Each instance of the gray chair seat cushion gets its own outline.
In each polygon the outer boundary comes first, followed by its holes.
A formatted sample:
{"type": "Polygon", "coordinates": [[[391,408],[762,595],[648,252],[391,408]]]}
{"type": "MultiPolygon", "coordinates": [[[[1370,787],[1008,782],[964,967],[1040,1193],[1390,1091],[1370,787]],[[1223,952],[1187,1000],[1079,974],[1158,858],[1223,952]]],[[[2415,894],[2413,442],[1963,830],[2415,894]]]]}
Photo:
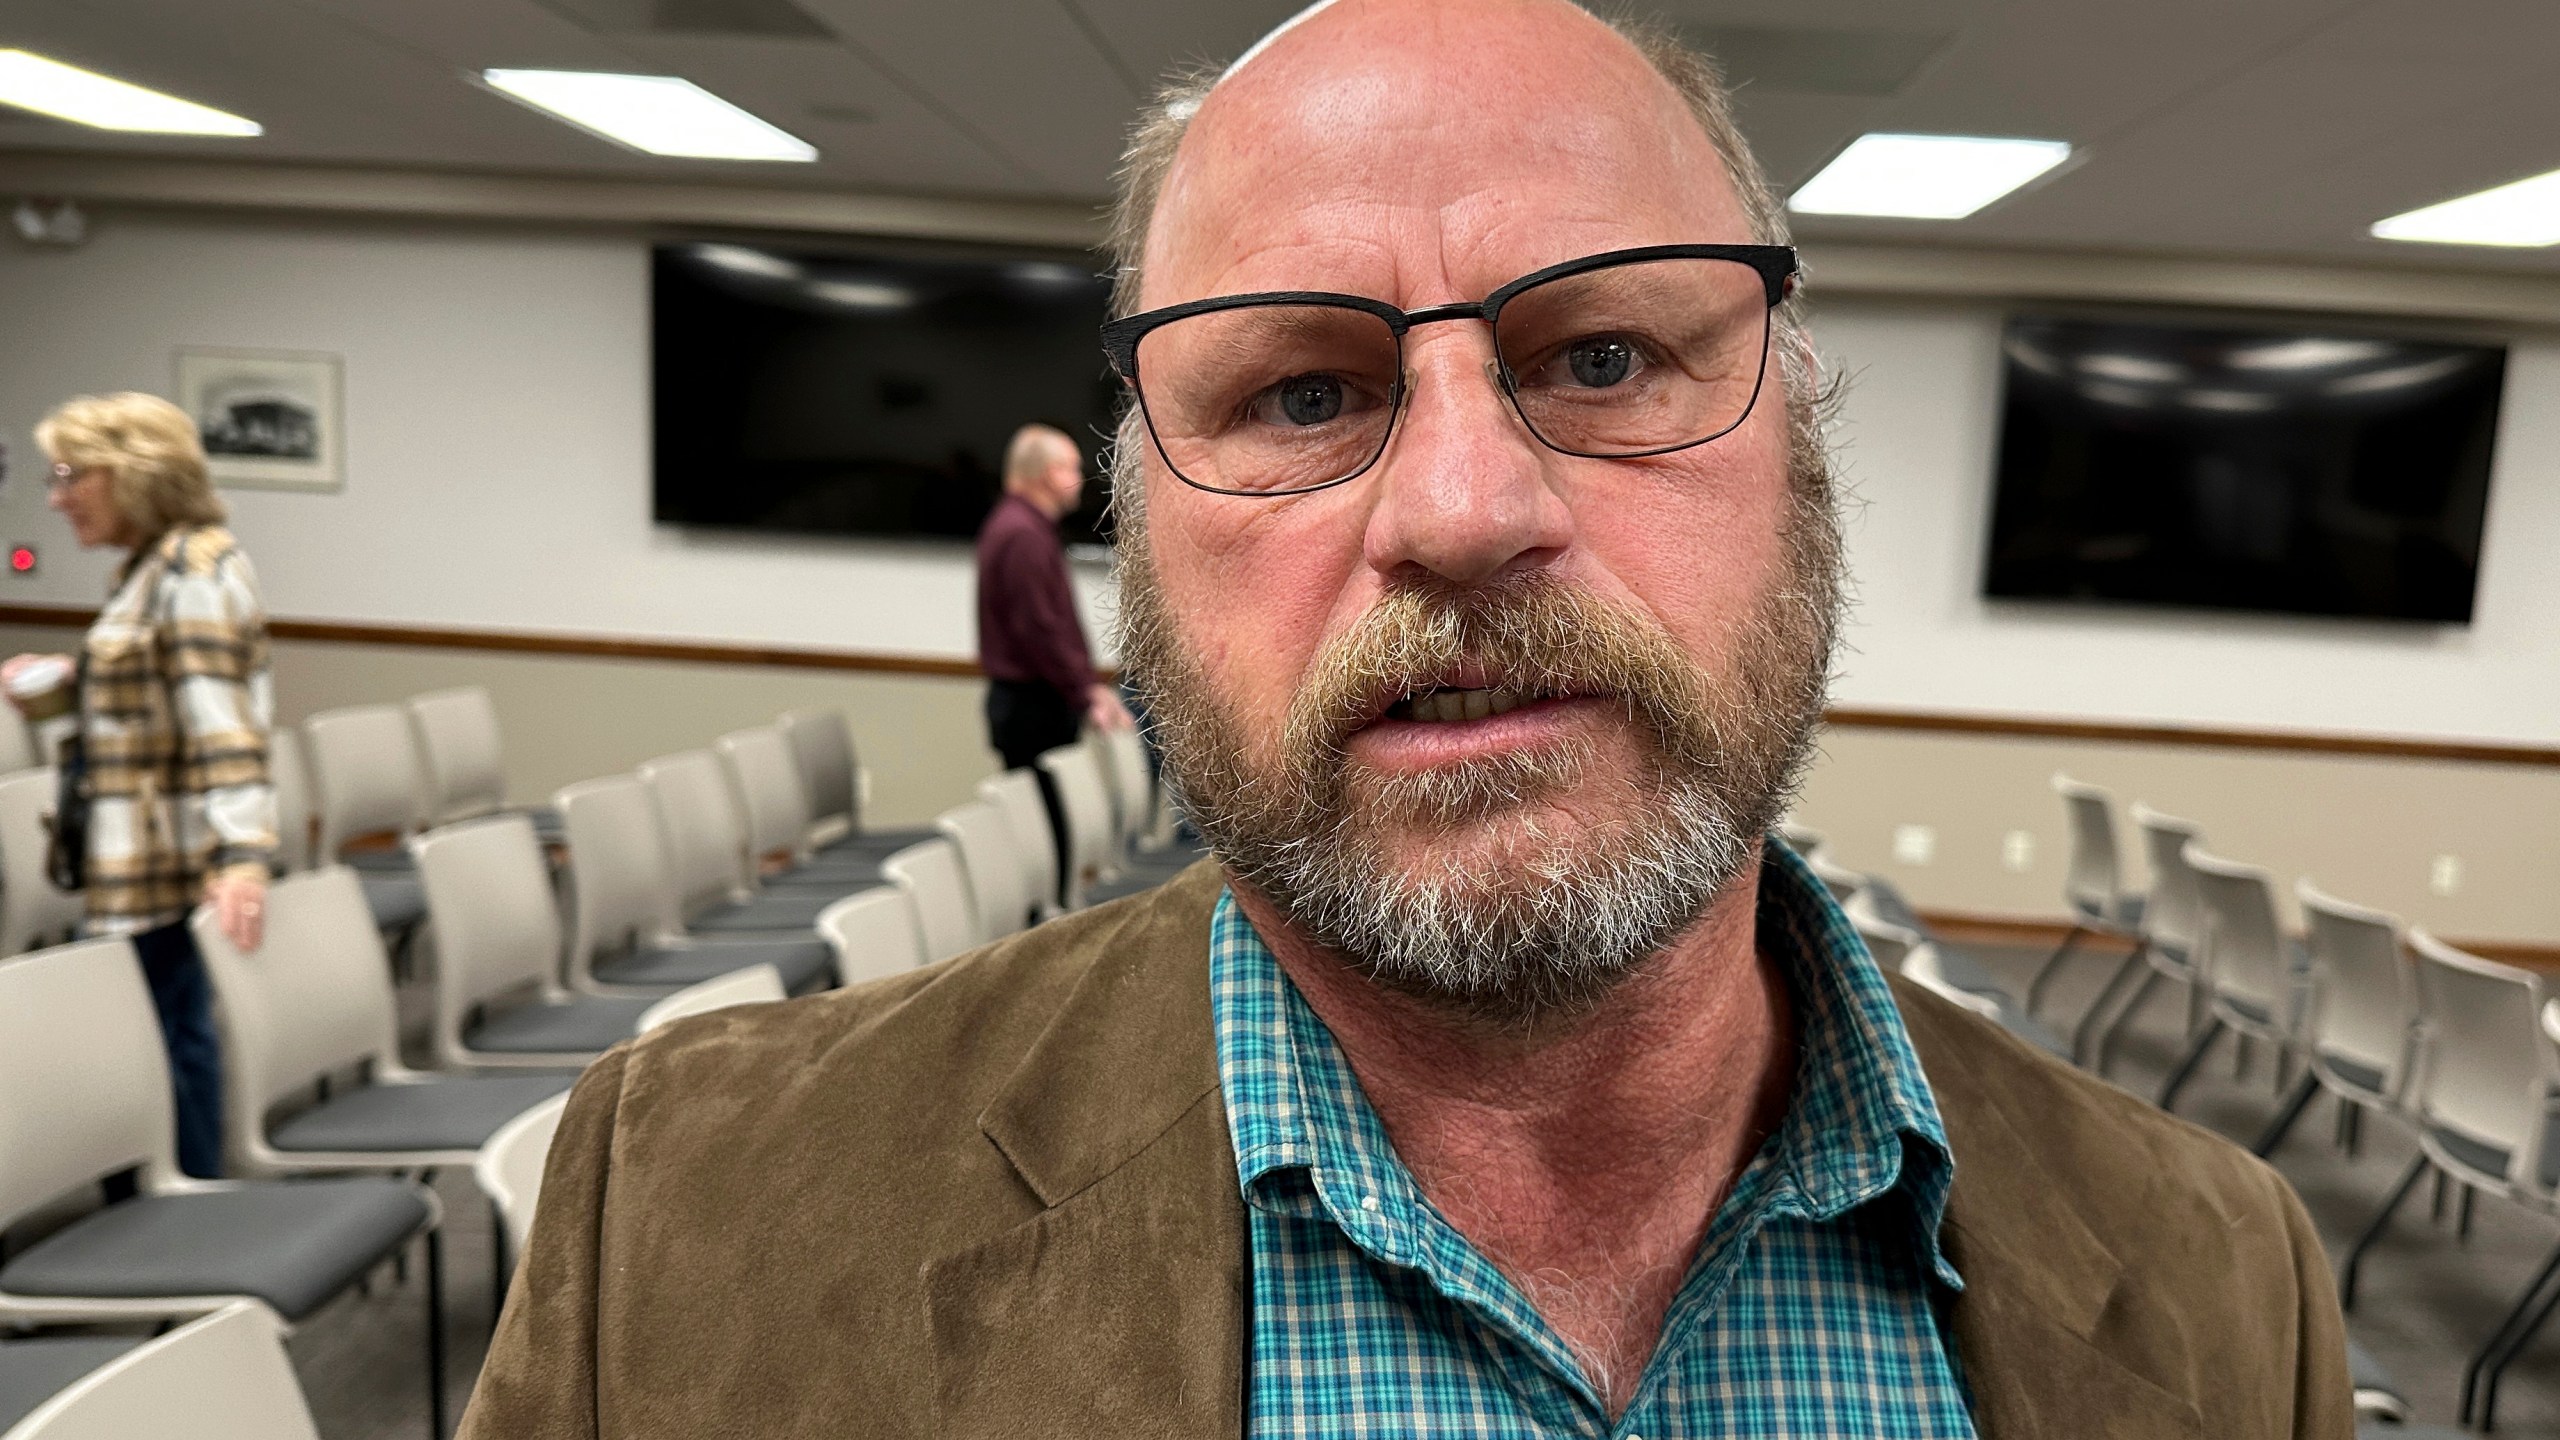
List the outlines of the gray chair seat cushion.
{"type": "Polygon", "coordinates": [[[141,1197],[99,1210],[41,1241],[0,1269],[0,1288],[26,1296],[98,1298],[243,1295],[261,1298],[287,1320],[299,1322],[424,1226],[431,1213],[424,1190],[405,1181],[365,1177],[253,1184],[236,1190],[141,1197]]]}
{"type": "Polygon", "coordinates": [[[2405,1417],[2407,1410],[2406,1398],[2386,1369],[2368,1352],[2351,1338],[2347,1344],[2351,1383],[2355,1396],[2356,1409],[2360,1419],[2380,1418],[2397,1420],[2405,1417]]]}
{"type": "Polygon", "coordinates": [[[1172,876],[1155,874],[1124,873],[1119,879],[1087,886],[1086,897],[1087,905],[1096,905],[1146,892],[1166,883],[1172,876]]]}
{"type": "Polygon", "coordinates": [[[357,879],[377,929],[396,930],[413,925],[425,917],[426,908],[422,884],[413,873],[369,872],[359,871],[357,879]]]}
{"type": "Polygon", "coordinates": [[[2355,1058],[2324,1050],[2319,1053],[2320,1063],[2349,1085],[2377,1097],[2381,1097],[2386,1076],[2383,1069],[2355,1058]]]}
{"type": "Polygon", "coordinates": [[[568,1089],[575,1076],[531,1075],[447,1076],[423,1083],[371,1085],[333,1098],[293,1116],[271,1132],[270,1143],[279,1150],[320,1152],[445,1151],[476,1149],[516,1115],[568,1089]]]}
{"type": "Polygon", "coordinates": [[[388,849],[368,848],[342,852],[338,861],[363,874],[390,874],[415,875],[415,864],[405,849],[393,848],[388,849]]]}
{"type": "Polygon", "coordinates": [[[741,938],[701,944],[642,948],[595,966],[594,977],[605,984],[678,988],[716,978],[756,964],[772,964],[780,974],[787,991],[796,994],[820,985],[832,976],[833,950],[823,939],[784,937],[762,940],[741,938]]]}
{"type": "Polygon", "coordinates": [[[937,829],[928,826],[862,831],[848,834],[818,849],[820,857],[882,857],[913,844],[942,837],[937,829]]]}
{"type": "Polygon", "coordinates": [[[880,868],[880,857],[822,857],[812,862],[763,878],[767,888],[794,890],[831,887],[839,894],[866,887],[888,883],[880,868]]]}
{"type": "Polygon", "coordinates": [[[563,1003],[531,1003],[492,1015],[463,1031],[463,1045],[469,1049],[500,1053],[595,1054],[634,1034],[640,1017],[653,1001],[649,998],[583,997],[563,1003]]]}
{"type": "Polygon", "coordinates": [[[839,888],[768,890],[742,903],[719,904],[687,921],[687,930],[711,934],[769,931],[795,931],[812,929],[819,913],[846,895],[872,887],[852,883],[839,888]]]}
{"type": "Polygon", "coordinates": [[[139,1336],[119,1337],[66,1336],[0,1341],[0,1432],[4,1432],[76,1381],[143,1344],[139,1336]]]}

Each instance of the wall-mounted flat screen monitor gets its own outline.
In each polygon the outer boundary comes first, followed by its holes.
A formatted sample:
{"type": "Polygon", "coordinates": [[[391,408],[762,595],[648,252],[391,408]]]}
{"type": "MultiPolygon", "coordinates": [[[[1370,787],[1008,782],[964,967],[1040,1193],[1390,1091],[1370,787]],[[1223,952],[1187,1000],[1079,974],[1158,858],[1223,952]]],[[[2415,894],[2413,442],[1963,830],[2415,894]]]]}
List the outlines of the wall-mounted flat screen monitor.
{"type": "Polygon", "coordinates": [[[2005,325],[2003,403],[1984,592],[1993,598],[2104,602],[2466,624],[2472,616],[2506,355],[2499,345],[2365,333],[2351,326],[2184,323],[2132,318],[2017,315],[2005,325]]]}
{"type": "Polygon", "coordinates": [[[1061,523],[1069,543],[1098,540],[1106,490],[1094,463],[1100,436],[1109,433],[1120,391],[1099,349],[1108,291],[1091,254],[721,242],[662,244],[653,250],[654,517],[662,523],[756,531],[969,540],[999,493],[1005,445],[1020,424],[1043,421],[1075,437],[1085,451],[1089,478],[1081,508],[1061,523]]]}

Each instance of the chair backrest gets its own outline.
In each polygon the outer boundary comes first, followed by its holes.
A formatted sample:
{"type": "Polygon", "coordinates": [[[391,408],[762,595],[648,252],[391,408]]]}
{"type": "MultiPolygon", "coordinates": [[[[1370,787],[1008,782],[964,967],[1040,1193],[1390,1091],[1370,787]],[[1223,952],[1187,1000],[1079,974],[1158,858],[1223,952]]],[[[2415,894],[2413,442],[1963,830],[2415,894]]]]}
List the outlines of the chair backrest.
{"type": "Polygon", "coordinates": [[[1044,909],[1054,908],[1059,878],[1059,856],[1037,779],[1027,770],[1009,770],[981,781],[976,789],[980,799],[994,806],[1004,815],[1017,859],[1021,862],[1034,905],[1044,909]]]}
{"type": "Polygon", "coordinates": [[[728,901],[751,882],[742,821],[730,781],[718,757],[705,749],[658,757],[640,765],[637,772],[655,804],[679,915],[688,918],[716,903],[728,901]]]}
{"type": "Polygon", "coordinates": [[[1828,891],[1835,902],[1845,902],[1865,887],[1866,878],[1862,873],[1851,870],[1831,859],[1826,850],[1819,849],[1804,858],[1807,866],[1828,891]]]}
{"type": "Polygon", "coordinates": [[[1946,974],[1942,954],[1935,942],[1923,940],[1909,949],[1897,967],[1901,974],[1948,1001],[1986,1019],[1998,1022],[2002,1019],[1999,1003],[1990,997],[1965,990],[1953,984],[1946,974]]]}
{"type": "Polygon", "coordinates": [[[2415,927],[2408,934],[2427,1024],[2413,1107],[2422,1125],[2448,1129],[2509,1152],[2509,1178],[2526,1179],[2536,1175],[2550,1087],[2560,1076],[2540,1020],[2544,991],[2536,973],[2464,952],[2415,927]]]}
{"type": "Polygon", "coordinates": [[[14,706],[0,705],[0,774],[51,763],[53,758],[40,754],[30,726],[14,706]]]}
{"type": "Polygon", "coordinates": [[[744,845],[752,857],[798,857],[805,851],[811,824],[806,795],[789,741],[780,726],[770,725],[735,731],[720,737],[714,744],[736,794],[744,824],[744,845]]]}
{"type": "Polygon", "coordinates": [[[983,941],[977,930],[977,908],[957,848],[948,840],[937,839],[919,842],[893,853],[881,863],[882,874],[908,896],[914,907],[928,963],[965,952],[983,941]]]}
{"type": "Polygon", "coordinates": [[[2183,850],[2183,858],[2193,876],[2203,917],[2203,944],[2193,960],[2216,995],[2242,1000],[2267,1013],[2278,1025],[2287,1024],[2290,982],[2283,935],[2275,904],[2275,882],[2268,870],[2213,854],[2192,843],[2183,850]]]}
{"type": "Polygon", "coordinates": [[[425,788],[425,814],[432,824],[479,817],[506,807],[506,792],[499,722],[493,702],[486,688],[472,686],[415,695],[406,703],[416,734],[425,788]]]}
{"type": "Polygon", "coordinates": [[[2336,899],[2303,880],[2295,887],[2307,924],[2307,943],[2314,974],[2314,997],[2308,1028],[2315,1054],[2343,1057],[2380,1073],[2382,1094],[2397,1095],[2404,1078],[2411,1044],[2421,1017],[2415,968],[2404,945],[2402,922],[2394,916],[2336,899]]]}
{"type": "Polygon", "coordinates": [[[1094,743],[1101,757],[1114,799],[1119,841],[1124,848],[1134,847],[1142,839],[1153,817],[1155,784],[1144,740],[1134,725],[1094,731],[1094,743]]]}
{"type": "Polygon", "coordinates": [[[859,828],[858,764],[847,718],[840,710],[804,707],[783,713],[777,721],[786,735],[795,758],[812,824],[850,830],[859,828]]]}
{"type": "Polygon", "coordinates": [[[58,800],[56,770],[47,767],[0,775],[0,956],[14,955],[73,935],[85,917],[85,897],[53,886],[46,863],[50,837],[46,818],[58,800]]]}
{"type": "Polygon", "coordinates": [[[320,819],[319,858],[334,861],[350,839],[386,832],[404,838],[418,830],[424,819],[424,787],[415,734],[405,709],[393,704],[345,707],[315,714],[304,723],[314,800],[320,819]]]}
{"type": "Polygon", "coordinates": [[[849,985],[917,968],[928,962],[916,905],[906,889],[893,885],[882,885],[860,891],[828,906],[816,919],[816,928],[835,951],[838,984],[849,985]]]}
{"type": "Polygon", "coordinates": [[[1010,827],[1002,812],[988,802],[976,801],[944,811],[936,820],[937,830],[956,848],[976,906],[978,935],[982,941],[997,939],[1016,933],[1026,925],[1031,904],[1024,869],[1013,849],[1010,827]]]}
{"type": "Polygon", "coordinates": [[[507,1234],[510,1253],[522,1257],[535,1215],[547,1154],[570,1096],[564,1092],[528,1109],[506,1123],[484,1143],[473,1166],[474,1183],[498,1209],[507,1234]]]}
{"type": "Polygon", "coordinates": [[[269,732],[269,763],[277,813],[279,873],[289,874],[309,869],[313,862],[313,795],[302,736],[297,727],[278,725],[269,732]]]}
{"type": "Polygon", "coordinates": [[[1880,968],[1898,971],[1910,950],[1926,941],[1919,933],[1875,914],[1872,908],[1861,903],[1862,896],[1845,903],[1844,911],[1880,968]]]}
{"type": "Polygon", "coordinates": [[[2202,913],[2196,880],[2183,855],[2188,845],[2200,839],[2200,827],[2189,821],[2157,812],[2138,802],[2132,808],[2132,818],[2142,835],[2152,882],[2143,919],[2144,936],[2155,946],[2166,946],[2176,958],[2190,958],[2201,939],[2202,913]]]}
{"type": "Polygon", "coordinates": [[[0,1229],[77,1187],[140,1164],[146,1190],[164,1187],[174,1176],[174,1133],[167,1064],[154,1011],[134,948],[123,938],[103,938],[62,946],[0,962],[0,1229]]]}
{"type": "Polygon", "coordinates": [[[530,820],[522,814],[505,814],[440,828],[411,841],[435,945],[436,1029],[442,1054],[456,1062],[468,1058],[459,1036],[474,1007],[530,986],[554,994],[563,952],[560,920],[544,857],[530,820]]]}
{"type": "Polygon", "coordinates": [[[634,775],[616,775],[573,784],[558,791],[552,801],[559,812],[569,856],[569,882],[574,920],[568,968],[573,979],[585,980],[599,956],[622,953],[636,942],[673,932],[678,926],[670,864],[655,804],[647,786],[634,775]]]}
{"type": "Polygon", "coordinates": [[[683,1018],[735,1006],[782,1001],[788,994],[779,970],[770,963],[759,963],[690,985],[648,1006],[637,1020],[636,1032],[645,1032],[683,1018]]]}
{"type": "Polygon", "coordinates": [[[1048,774],[1065,811],[1069,854],[1062,858],[1070,903],[1081,907],[1087,884],[1103,876],[1112,865],[1114,830],[1110,804],[1101,772],[1090,749],[1080,744],[1055,748],[1037,757],[1037,764],[1048,774]]]}
{"type": "Polygon", "coordinates": [[[2063,884],[2064,899],[2076,915],[2114,925],[2121,916],[2120,898],[2124,891],[2116,831],[2113,793],[2056,771],[2050,782],[2064,802],[2070,843],[2063,884]]]}
{"type": "Polygon", "coordinates": [[[245,1440],[318,1440],[318,1433],[282,1343],[278,1320],[264,1305],[240,1300],[144,1343],[74,1381],[0,1433],[0,1440],[245,1440]]]}
{"type": "Polygon", "coordinates": [[[278,879],[267,891],[263,940],[255,951],[242,952],[224,935],[209,909],[199,909],[190,924],[215,990],[223,1053],[226,1120],[235,1154],[261,1134],[269,1108],[318,1079],[369,1062],[385,1067],[397,1066],[397,1011],[389,962],[356,874],[341,865],[278,879]]]}

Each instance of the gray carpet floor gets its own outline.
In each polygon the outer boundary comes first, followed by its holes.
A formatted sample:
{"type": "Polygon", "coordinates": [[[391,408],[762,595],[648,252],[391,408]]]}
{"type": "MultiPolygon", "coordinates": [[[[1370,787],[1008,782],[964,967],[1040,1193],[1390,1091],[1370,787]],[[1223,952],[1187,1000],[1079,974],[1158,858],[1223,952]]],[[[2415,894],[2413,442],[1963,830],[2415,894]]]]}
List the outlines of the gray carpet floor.
{"type": "MultiPolygon", "coordinates": [[[[2394,1375],[2413,1402],[2415,1422],[2452,1425],[2464,1364],[2560,1236],[2553,1222],[2485,1197],[2476,1204],[2470,1238],[2458,1239],[2451,1203],[2442,1222],[2431,1222],[2423,1187],[2365,1264],[2351,1331],[2394,1375]]],[[[403,1285],[378,1276],[369,1296],[348,1296],[308,1322],[292,1342],[292,1353],[325,1440],[423,1440],[427,1433],[423,1364],[424,1303],[417,1265],[403,1285]]],[[[2300,1191],[2334,1257],[2369,1220],[2416,1147],[2410,1138],[2382,1117],[2368,1117],[2353,1158],[2334,1146],[2334,1110],[2322,1099],[2300,1122],[2274,1160],[2300,1191]]],[[[447,1173],[436,1181],[449,1215],[446,1248],[448,1390],[456,1419],[485,1350],[490,1328],[490,1218],[466,1175],[447,1173]]],[[[2276,1112],[2270,1058],[2261,1048],[2245,1077],[2235,1078],[2228,1041],[2179,1102],[2182,1116],[2246,1144],[2276,1112]]],[[[2500,1395],[2498,1432],[2505,1435],[2560,1437],[2560,1323],[2512,1367],[2500,1395]]],[[[2139,1094],[2153,1095],[2182,1051],[2183,997],[2165,983],[2123,1038],[2110,1077],[2139,1094]]],[[[2046,1010],[2065,1019],[2076,1016],[2113,962],[2096,956],[2078,961],[2057,980],[2046,1010]]],[[[1975,953],[2022,988],[2041,954],[1983,948],[1975,953]]]]}

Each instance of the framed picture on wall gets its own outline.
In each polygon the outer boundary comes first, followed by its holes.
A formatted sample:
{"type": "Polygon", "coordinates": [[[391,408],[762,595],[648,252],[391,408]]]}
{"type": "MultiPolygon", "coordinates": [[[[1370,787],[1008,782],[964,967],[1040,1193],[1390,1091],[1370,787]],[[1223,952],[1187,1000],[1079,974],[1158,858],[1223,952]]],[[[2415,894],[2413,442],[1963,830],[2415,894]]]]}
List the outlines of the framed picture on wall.
{"type": "Polygon", "coordinates": [[[335,355],[305,352],[185,347],[176,356],[176,402],[196,420],[209,458],[211,479],[219,486],[334,492],[342,487],[341,359],[335,355]]]}

